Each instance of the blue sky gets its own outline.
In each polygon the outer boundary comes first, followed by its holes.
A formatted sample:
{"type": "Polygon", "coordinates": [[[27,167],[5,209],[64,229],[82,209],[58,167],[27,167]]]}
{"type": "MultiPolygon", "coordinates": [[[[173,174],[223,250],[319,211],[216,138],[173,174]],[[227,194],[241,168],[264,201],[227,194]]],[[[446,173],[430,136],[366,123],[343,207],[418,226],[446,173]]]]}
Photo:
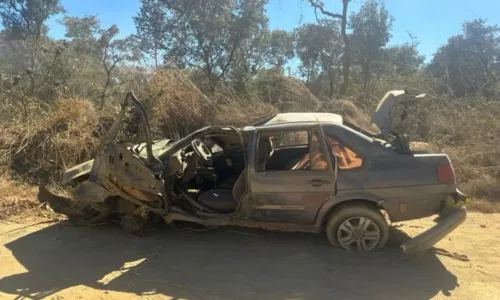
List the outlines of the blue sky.
{"type": "MultiPolygon", "coordinates": [[[[392,33],[393,37],[389,44],[398,44],[408,41],[408,31],[417,37],[420,43],[419,51],[429,59],[438,47],[446,42],[449,37],[460,32],[462,22],[481,17],[493,24],[500,24],[500,0],[386,0],[386,6],[395,19],[392,33]]],[[[66,10],[66,14],[73,16],[83,16],[87,14],[97,14],[103,26],[118,25],[122,35],[127,35],[135,32],[135,28],[132,18],[137,12],[140,6],[140,0],[61,0],[66,10]]],[[[271,29],[281,29],[290,30],[302,23],[315,22],[314,11],[307,5],[305,0],[270,0],[267,9],[271,29]]],[[[51,29],[50,35],[57,38],[63,38],[65,29],[56,21],[62,17],[58,16],[51,19],[48,24],[51,29]]],[[[327,8],[332,11],[341,12],[341,0],[324,0],[327,8]]],[[[353,0],[350,11],[357,10],[363,1],[359,0],[353,0]]]]}

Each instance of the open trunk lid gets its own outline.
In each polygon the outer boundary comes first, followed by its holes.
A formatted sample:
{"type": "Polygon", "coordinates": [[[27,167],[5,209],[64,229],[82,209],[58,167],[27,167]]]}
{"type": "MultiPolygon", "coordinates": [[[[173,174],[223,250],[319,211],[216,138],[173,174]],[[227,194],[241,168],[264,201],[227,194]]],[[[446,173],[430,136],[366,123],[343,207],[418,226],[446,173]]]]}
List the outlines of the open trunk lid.
{"type": "Polygon", "coordinates": [[[417,100],[422,99],[426,96],[425,94],[411,95],[403,90],[396,90],[387,92],[379,103],[374,113],[372,114],[371,123],[376,125],[379,129],[380,133],[383,137],[387,138],[392,128],[393,119],[392,112],[395,106],[402,103],[412,102],[417,100]]]}

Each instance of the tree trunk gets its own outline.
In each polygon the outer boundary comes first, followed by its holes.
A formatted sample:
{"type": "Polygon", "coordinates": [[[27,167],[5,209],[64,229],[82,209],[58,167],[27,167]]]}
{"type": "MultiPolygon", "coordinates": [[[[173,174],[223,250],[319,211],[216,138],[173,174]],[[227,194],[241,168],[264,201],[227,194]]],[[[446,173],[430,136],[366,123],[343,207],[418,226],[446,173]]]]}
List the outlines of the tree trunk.
{"type": "Polygon", "coordinates": [[[366,92],[368,85],[370,81],[371,75],[370,65],[368,61],[366,60],[363,65],[362,69],[363,73],[363,91],[366,92]]]}
{"type": "Polygon", "coordinates": [[[487,79],[492,79],[496,84],[498,81],[497,77],[492,73],[489,67],[487,59],[483,56],[481,55],[477,55],[481,62],[483,66],[483,68],[485,72],[489,78],[487,79]]]}
{"type": "Polygon", "coordinates": [[[101,99],[100,103],[99,110],[103,110],[105,104],[106,94],[107,90],[111,80],[111,72],[107,71],[107,79],[101,95],[101,99]]]}
{"type": "Polygon", "coordinates": [[[332,69],[332,67],[328,67],[329,83],[329,97],[330,99],[333,98],[334,92],[334,85],[335,73],[332,69]]]}
{"type": "Polygon", "coordinates": [[[341,32],[344,44],[343,65],[343,83],[341,87],[340,92],[343,96],[347,93],[349,86],[349,80],[351,60],[351,50],[348,36],[346,31],[347,27],[347,17],[348,5],[351,0],[342,0],[343,6],[343,10],[342,14],[333,13],[325,10],[324,5],[322,1],[309,0],[309,2],[315,9],[319,9],[321,12],[323,14],[333,18],[341,19],[341,32]]]}
{"type": "Polygon", "coordinates": [[[455,97],[455,93],[452,87],[453,84],[451,80],[447,63],[445,63],[445,71],[447,83],[445,83],[445,84],[448,89],[449,94],[453,97],[455,97]]]}
{"type": "Polygon", "coordinates": [[[158,49],[155,45],[154,51],[154,55],[155,67],[157,70],[158,66],[158,49]]]}
{"type": "Polygon", "coordinates": [[[36,60],[34,51],[33,48],[30,52],[30,64],[29,68],[28,75],[30,78],[30,82],[29,91],[28,95],[31,97],[34,96],[35,90],[35,78],[34,74],[36,66],[36,60]]]}
{"type": "Polygon", "coordinates": [[[27,100],[22,88],[23,87],[19,87],[19,93],[21,97],[21,101],[20,101],[22,105],[23,109],[24,119],[26,121],[28,121],[29,116],[28,113],[27,104],[27,100]]]}
{"type": "Polygon", "coordinates": [[[343,96],[347,93],[349,86],[350,67],[351,63],[351,50],[348,36],[346,31],[347,23],[347,12],[349,0],[343,0],[343,11],[341,25],[341,32],[344,44],[343,70],[343,83],[341,87],[340,92],[343,96]]]}

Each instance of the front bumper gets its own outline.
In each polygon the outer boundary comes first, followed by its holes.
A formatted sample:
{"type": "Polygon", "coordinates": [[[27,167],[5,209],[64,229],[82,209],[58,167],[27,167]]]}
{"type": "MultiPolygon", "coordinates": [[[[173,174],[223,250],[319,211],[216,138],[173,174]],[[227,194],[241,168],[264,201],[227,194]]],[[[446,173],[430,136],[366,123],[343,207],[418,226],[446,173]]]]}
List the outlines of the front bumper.
{"type": "Polygon", "coordinates": [[[445,207],[437,219],[437,224],[429,229],[413,238],[407,242],[401,245],[402,251],[409,254],[414,253],[425,252],[431,248],[442,239],[464,222],[466,218],[467,211],[465,207],[466,204],[470,203],[470,200],[458,190],[455,191],[447,201],[445,207]]]}

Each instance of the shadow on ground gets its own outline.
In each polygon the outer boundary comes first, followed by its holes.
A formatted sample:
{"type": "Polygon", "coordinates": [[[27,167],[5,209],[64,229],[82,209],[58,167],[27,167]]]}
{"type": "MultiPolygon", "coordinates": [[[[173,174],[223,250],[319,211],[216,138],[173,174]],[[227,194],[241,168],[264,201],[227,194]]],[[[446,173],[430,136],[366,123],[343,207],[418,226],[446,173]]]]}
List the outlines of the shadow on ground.
{"type": "MultiPolygon", "coordinates": [[[[402,259],[402,254],[394,247],[382,252],[362,255],[332,249],[323,236],[295,233],[283,233],[245,230],[228,228],[197,231],[185,227],[181,229],[161,228],[148,237],[130,236],[113,227],[91,229],[57,225],[27,235],[5,245],[28,271],[24,273],[7,276],[0,280],[0,291],[30,298],[42,298],[64,289],[78,285],[83,285],[97,289],[121,291],[141,295],[158,294],[176,298],[199,299],[352,299],[428,299],[440,292],[447,294],[457,286],[457,278],[446,270],[440,261],[432,254],[402,259]]],[[[403,232],[396,232],[399,240],[403,232]]]]}

